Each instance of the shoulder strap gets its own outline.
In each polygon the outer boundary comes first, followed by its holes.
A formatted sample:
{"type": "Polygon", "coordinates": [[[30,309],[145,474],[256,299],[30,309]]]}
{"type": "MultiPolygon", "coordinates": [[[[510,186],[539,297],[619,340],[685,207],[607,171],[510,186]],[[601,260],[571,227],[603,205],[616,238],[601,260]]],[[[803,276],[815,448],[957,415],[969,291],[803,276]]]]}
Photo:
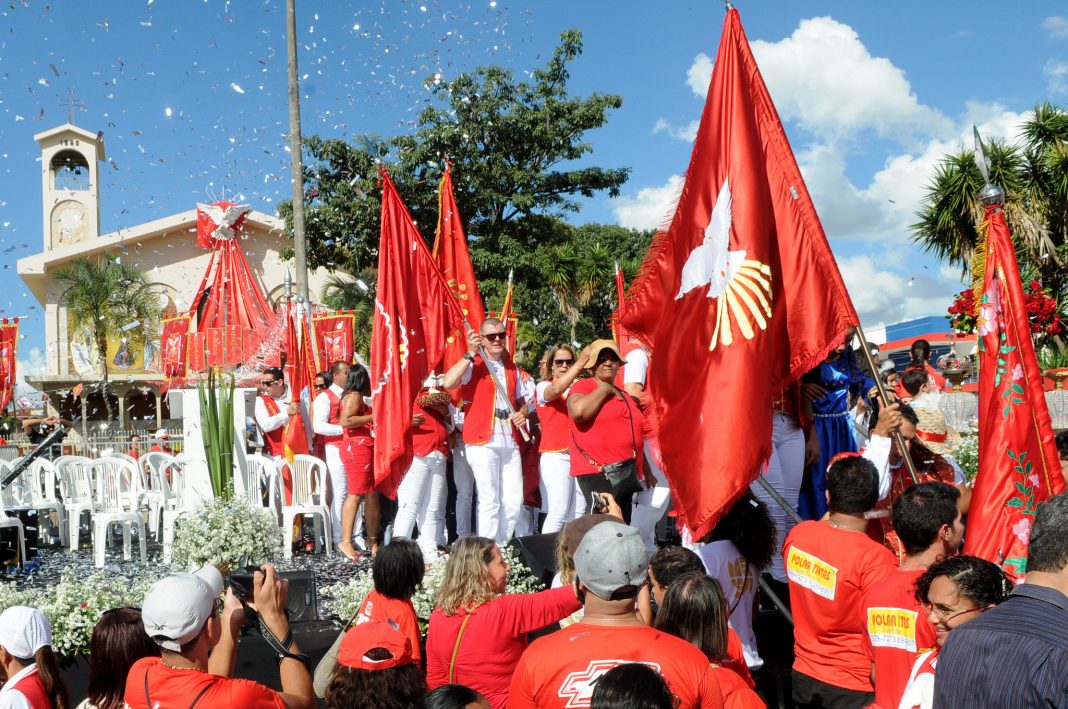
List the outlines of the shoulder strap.
{"type": "Polygon", "coordinates": [[[448,683],[454,683],[455,671],[458,653],[462,636],[470,619],[472,614],[466,614],[458,632],[449,664],[448,673],[448,683]]]}

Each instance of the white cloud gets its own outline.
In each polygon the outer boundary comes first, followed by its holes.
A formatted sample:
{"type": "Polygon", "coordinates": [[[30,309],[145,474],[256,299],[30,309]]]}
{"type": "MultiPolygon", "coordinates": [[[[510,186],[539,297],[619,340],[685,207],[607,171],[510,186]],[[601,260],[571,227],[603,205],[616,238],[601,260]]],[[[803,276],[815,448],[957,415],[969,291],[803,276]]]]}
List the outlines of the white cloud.
{"type": "Polygon", "coordinates": [[[1068,93],[1068,62],[1058,60],[1050,59],[1046,64],[1043,71],[1047,81],[1047,87],[1051,94],[1061,94],[1068,93]]]}
{"type": "MultiPolygon", "coordinates": [[[[829,17],[803,19],[791,36],[777,42],[753,41],[751,45],[761,72],[782,118],[794,121],[824,141],[852,138],[864,130],[909,143],[919,137],[948,133],[953,123],[938,110],[920,103],[903,72],[885,58],[873,57],[852,28],[829,17]]],[[[687,83],[698,96],[705,97],[713,63],[707,55],[699,54],[687,72],[687,83]]]]}
{"type": "Polygon", "coordinates": [[[681,175],[672,175],[664,185],[642,188],[633,196],[621,196],[610,201],[618,224],[624,227],[638,229],[654,229],[661,225],[673,208],[683,181],[681,175]]]}
{"type": "Polygon", "coordinates": [[[853,304],[865,327],[876,327],[890,323],[933,315],[943,315],[951,303],[953,295],[950,289],[938,280],[924,275],[912,275],[881,270],[871,256],[861,255],[838,260],[838,264],[853,304]]]}
{"type": "Polygon", "coordinates": [[[44,352],[38,347],[32,347],[25,354],[27,358],[16,357],[16,366],[17,382],[15,388],[15,397],[28,396],[34,400],[40,398],[36,390],[26,383],[26,377],[48,373],[44,352]]]}
{"type": "Polygon", "coordinates": [[[654,124],[652,132],[654,134],[665,133],[676,139],[692,143],[696,136],[699,124],[699,120],[694,120],[684,126],[676,126],[667,120],[662,118],[654,124]]]}
{"type": "Polygon", "coordinates": [[[1057,39],[1068,38],[1068,18],[1061,16],[1048,16],[1041,23],[1042,29],[1045,30],[1052,39],[1057,39]]]}

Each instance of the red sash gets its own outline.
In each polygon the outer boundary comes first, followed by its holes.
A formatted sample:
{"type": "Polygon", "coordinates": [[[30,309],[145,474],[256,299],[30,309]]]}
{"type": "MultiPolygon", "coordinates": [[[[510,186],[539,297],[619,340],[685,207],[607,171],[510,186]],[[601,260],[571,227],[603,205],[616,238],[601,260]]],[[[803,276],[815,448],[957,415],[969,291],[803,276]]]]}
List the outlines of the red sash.
{"type": "Polygon", "coordinates": [[[21,693],[33,709],[52,709],[52,703],[46,692],[42,682],[35,668],[34,670],[25,676],[16,683],[13,688],[21,693]]]}
{"type": "MultiPolygon", "coordinates": [[[[496,407],[496,389],[488,367],[480,356],[476,356],[470,381],[461,387],[461,394],[464,401],[465,412],[463,434],[464,444],[479,445],[487,443],[492,437],[496,407]]],[[[518,372],[510,358],[505,354],[503,361],[505,369],[505,384],[508,398],[514,403],[516,399],[518,372]]],[[[509,426],[517,443],[522,439],[513,426],[507,420],[502,420],[495,424],[509,426]]]]}
{"type": "MultiPolygon", "coordinates": [[[[263,449],[266,454],[270,456],[281,456],[284,452],[284,440],[285,426],[281,426],[271,431],[263,431],[264,443],[263,449]]],[[[278,415],[281,411],[275,399],[265,394],[260,394],[259,397],[264,403],[268,415],[272,417],[278,415]]]]}

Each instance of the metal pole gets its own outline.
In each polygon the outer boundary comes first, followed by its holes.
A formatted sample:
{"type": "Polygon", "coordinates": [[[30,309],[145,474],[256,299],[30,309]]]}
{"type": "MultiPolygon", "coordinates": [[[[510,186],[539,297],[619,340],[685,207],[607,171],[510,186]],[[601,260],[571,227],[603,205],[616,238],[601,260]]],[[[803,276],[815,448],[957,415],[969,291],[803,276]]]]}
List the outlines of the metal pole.
{"type": "Polygon", "coordinates": [[[767,581],[762,576],[758,576],[758,582],[760,587],[792,627],[794,624],[794,620],[790,611],[782,600],[778,596],[767,581]]]}
{"type": "Polygon", "coordinates": [[[763,475],[757,478],[758,483],[766,491],[793,520],[796,523],[801,523],[803,520],[794,508],[790,506],[783,496],[769,483],[763,475]]]}
{"type": "MultiPolygon", "coordinates": [[[[856,333],[860,340],[861,346],[872,373],[883,407],[889,406],[890,401],[871,354],[869,344],[859,323],[856,327],[856,333]]],[[[920,481],[908,447],[901,432],[898,430],[894,432],[894,437],[913,483],[918,485],[920,481]]]]}
{"type": "Polygon", "coordinates": [[[296,284],[299,295],[309,302],[306,246],[305,235],[304,187],[303,174],[301,125],[300,120],[298,67],[295,10],[295,0],[286,0],[287,14],[288,84],[290,127],[290,147],[292,170],[292,198],[296,284]]]}

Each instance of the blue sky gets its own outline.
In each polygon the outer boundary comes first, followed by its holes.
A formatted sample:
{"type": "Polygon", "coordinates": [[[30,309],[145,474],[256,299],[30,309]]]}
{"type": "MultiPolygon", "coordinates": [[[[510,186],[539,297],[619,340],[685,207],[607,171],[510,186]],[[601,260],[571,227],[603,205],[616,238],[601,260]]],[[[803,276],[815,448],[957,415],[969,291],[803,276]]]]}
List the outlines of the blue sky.
{"type": "MultiPolygon", "coordinates": [[[[959,273],[918,252],[906,233],[931,168],[941,154],[959,147],[975,121],[984,133],[1011,136],[1030,107],[1045,99],[1068,103],[1068,10],[1062,2],[994,3],[738,2],[744,27],[781,115],[862,320],[869,326],[943,312],[959,283],[959,273]]],[[[101,169],[102,233],[190,209],[196,202],[231,197],[270,213],[289,195],[284,0],[85,0],[60,3],[16,0],[0,9],[0,297],[0,316],[29,315],[20,349],[23,372],[39,368],[45,343],[39,307],[15,273],[16,259],[41,250],[39,162],[33,134],[66,121],[62,98],[72,89],[87,107],[74,118],[84,129],[104,131],[109,164],[101,169]]],[[[429,96],[423,82],[436,71],[448,78],[480,64],[497,63],[521,73],[544,63],[565,28],[582,29],[586,50],[572,67],[572,91],[619,93],[625,102],[606,127],[589,135],[597,164],[633,168],[621,199],[593,198],[574,219],[648,227],[660,222],[688,158],[722,24],[724,6],[719,2],[403,1],[359,2],[298,0],[304,131],[348,138],[368,132],[407,132],[429,96]]]]}

